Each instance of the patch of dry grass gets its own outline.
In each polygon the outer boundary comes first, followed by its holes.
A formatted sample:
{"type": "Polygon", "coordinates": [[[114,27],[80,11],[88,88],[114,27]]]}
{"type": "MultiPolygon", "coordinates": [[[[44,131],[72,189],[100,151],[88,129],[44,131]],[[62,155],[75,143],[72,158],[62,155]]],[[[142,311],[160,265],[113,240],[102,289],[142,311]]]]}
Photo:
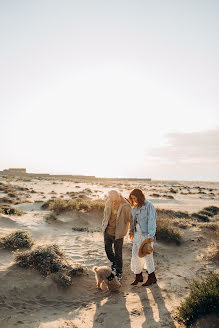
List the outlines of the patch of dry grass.
{"type": "Polygon", "coordinates": [[[9,205],[0,205],[0,212],[1,214],[10,215],[15,215],[20,216],[24,214],[24,212],[12,207],[9,205]]]}
{"type": "Polygon", "coordinates": [[[57,245],[53,245],[49,246],[39,246],[32,250],[24,252],[15,252],[15,261],[20,267],[25,268],[33,268],[40,272],[40,274],[46,277],[52,274],[53,279],[59,284],[63,286],[70,286],[75,275],[81,274],[85,272],[84,268],[80,264],[70,265],[65,255],[59,248],[57,245]]]}
{"type": "Polygon", "coordinates": [[[33,241],[31,236],[29,232],[22,230],[18,230],[4,237],[0,238],[0,247],[3,248],[9,248],[16,249],[21,247],[25,247],[29,248],[33,245],[33,241]]]}
{"type": "Polygon", "coordinates": [[[176,229],[173,225],[172,221],[165,218],[161,219],[160,218],[157,222],[156,236],[157,240],[176,243],[178,245],[180,245],[182,241],[182,237],[178,229],[176,229]]]}
{"type": "Polygon", "coordinates": [[[159,218],[167,218],[171,219],[178,218],[188,218],[190,217],[188,213],[188,212],[177,211],[165,209],[156,208],[157,216],[159,218]]]}
{"type": "Polygon", "coordinates": [[[74,199],[67,200],[58,198],[54,199],[51,199],[43,204],[41,207],[45,209],[48,208],[57,215],[64,212],[77,210],[78,211],[90,212],[93,211],[103,211],[104,209],[105,203],[102,199],[94,200],[74,199]]]}
{"type": "Polygon", "coordinates": [[[219,222],[217,221],[218,222],[213,222],[199,223],[199,227],[208,229],[214,231],[216,234],[217,235],[219,236],[219,222]]]}
{"type": "Polygon", "coordinates": [[[189,222],[188,220],[181,218],[176,218],[176,219],[172,221],[173,226],[175,226],[182,229],[186,229],[191,226],[190,220],[189,222]]]}

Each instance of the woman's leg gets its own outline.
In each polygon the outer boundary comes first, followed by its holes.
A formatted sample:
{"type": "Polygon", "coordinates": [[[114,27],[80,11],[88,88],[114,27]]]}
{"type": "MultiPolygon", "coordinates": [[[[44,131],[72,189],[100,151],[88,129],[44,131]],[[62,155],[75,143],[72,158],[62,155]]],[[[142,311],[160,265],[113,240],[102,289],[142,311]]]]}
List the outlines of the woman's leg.
{"type": "MultiPolygon", "coordinates": [[[[157,279],[155,275],[155,269],[154,265],[153,252],[152,253],[145,256],[147,269],[148,273],[148,277],[147,281],[143,284],[141,285],[144,286],[148,286],[153,284],[157,282],[157,279]]],[[[153,244],[152,242],[152,246],[153,248],[153,244]]]]}
{"type": "MultiPolygon", "coordinates": [[[[153,256],[153,251],[152,253],[145,256],[146,265],[148,273],[149,274],[150,274],[155,271],[154,261],[153,256]]],[[[154,244],[152,241],[152,246],[153,248],[153,244],[154,244]]]]}

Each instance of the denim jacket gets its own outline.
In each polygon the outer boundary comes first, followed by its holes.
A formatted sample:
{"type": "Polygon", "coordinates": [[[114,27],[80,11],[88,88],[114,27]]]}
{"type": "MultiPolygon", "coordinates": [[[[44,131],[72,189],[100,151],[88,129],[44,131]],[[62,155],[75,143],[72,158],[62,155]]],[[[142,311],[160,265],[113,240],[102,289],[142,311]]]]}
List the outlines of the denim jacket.
{"type": "Polygon", "coordinates": [[[146,200],[145,199],[145,204],[141,207],[138,215],[136,215],[138,211],[137,206],[132,209],[132,216],[134,225],[136,225],[136,218],[138,222],[139,224],[143,235],[144,234],[147,238],[151,238],[155,236],[156,230],[156,218],[157,216],[156,211],[153,205],[150,201],[146,200]]]}

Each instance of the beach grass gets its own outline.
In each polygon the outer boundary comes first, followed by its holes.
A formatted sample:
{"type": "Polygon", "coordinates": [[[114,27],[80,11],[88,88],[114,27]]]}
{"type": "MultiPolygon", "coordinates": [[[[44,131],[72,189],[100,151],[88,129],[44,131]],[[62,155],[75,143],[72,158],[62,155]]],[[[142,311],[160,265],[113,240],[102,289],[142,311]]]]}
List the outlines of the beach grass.
{"type": "Polygon", "coordinates": [[[52,277],[57,283],[63,286],[70,286],[72,283],[73,276],[84,273],[84,267],[78,264],[69,264],[68,260],[63,252],[61,251],[57,245],[50,245],[48,246],[39,246],[32,250],[23,252],[15,252],[15,261],[20,267],[25,268],[33,268],[40,272],[42,276],[46,277],[52,274],[54,274],[52,277]]]}
{"type": "Polygon", "coordinates": [[[10,249],[10,248],[15,249],[19,248],[24,247],[30,248],[33,244],[33,241],[31,236],[30,233],[24,230],[18,230],[14,232],[13,232],[8,235],[4,237],[0,238],[0,247],[10,249]]]}
{"type": "Polygon", "coordinates": [[[200,317],[207,314],[214,313],[217,315],[219,314],[218,310],[219,308],[219,274],[211,273],[206,277],[201,280],[194,280],[190,286],[190,292],[189,294],[177,309],[177,318],[178,322],[182,323],[188,327],[196,320],[200,317]]]}

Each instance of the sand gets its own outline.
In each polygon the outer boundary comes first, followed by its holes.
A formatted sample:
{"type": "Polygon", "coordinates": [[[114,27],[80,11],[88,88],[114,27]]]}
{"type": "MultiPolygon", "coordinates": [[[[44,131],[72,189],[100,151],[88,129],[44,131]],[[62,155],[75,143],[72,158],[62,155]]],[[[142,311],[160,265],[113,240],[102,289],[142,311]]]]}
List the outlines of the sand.
{"type": "MultiPolygon", "coordinates": [[[[158,283],[149,288],[129,285],[134,276],[130,269],[130,265],[132,242],[126,236],[123,251],[124,271],[121,290],[116,293],[109,292],[106,288],[101,292],[96,288],[95,277],[91,267],[102,265],[110,265],[105,254],[102,233],[97,231],[101,228],[102,213],[83,213],[75,212],[59,215],[56,220],[46,218],[51,212],[41,209],[42,203],[53,196],[70,199],[68,192],[78,192],[89,188],[92,192],[85,192],[90,199],[103,198],[105,193],[111,189],[117,189],[126,197],[134,187],[142,188],[155,207],[192,212],[197,211],[209,205],[219,206],[219,184],[213,183],[191,182],[172,182],[164,181],[160,182],[136,183],[113,182],[109,183],[63,181],[59,180],[54,181],[33,179],[29,181],[16,180],[16,177],[10,181],[0,176],[0,182],[29,188],[25,192],[31,202],[15,205],[19,209],[26,212],[21,216],[11,216],[0,214],[0,238],[18,229],[25,229],[31,233],[36,245],[47,245],[55,243],[65,252],[71,261],[84,265],[87,269],[87,274],[75,277],[72,286],[67,288],[58,286],[50,277],[44,278],[34,270],[22,269],[15,265],[12,251],[0,249],[0,327],[48,328],[75,327],[88,328],[111,327],[127,328],[152,327],[181,327],[174,318],[177,307],[189,292],[189,284],[193,278],[200,277],[217,268],[215,263],[208,258],[209,251],[216,245],[217,241],[212,232],[199,226],[190,226],[186,229],[180,229],[184,242],[179,246],[156,241],[154,254],[158,283]],[[95,232],[80,232],[72,230],[72,227],[87,227],[95,232]],[[174,199],[149,196],[154,193],[162,195],[173,195],[174,199]],[[170,188],[177,190],[176,194],[169,192],[170,188]],[[205,194],[198,193],[201,189],[205,194]]],[[[0,192],[0,198],[8,194],[4,192],[0,192]]],[[[145,280],[148,275],[144,274],[145,280]]]]}

